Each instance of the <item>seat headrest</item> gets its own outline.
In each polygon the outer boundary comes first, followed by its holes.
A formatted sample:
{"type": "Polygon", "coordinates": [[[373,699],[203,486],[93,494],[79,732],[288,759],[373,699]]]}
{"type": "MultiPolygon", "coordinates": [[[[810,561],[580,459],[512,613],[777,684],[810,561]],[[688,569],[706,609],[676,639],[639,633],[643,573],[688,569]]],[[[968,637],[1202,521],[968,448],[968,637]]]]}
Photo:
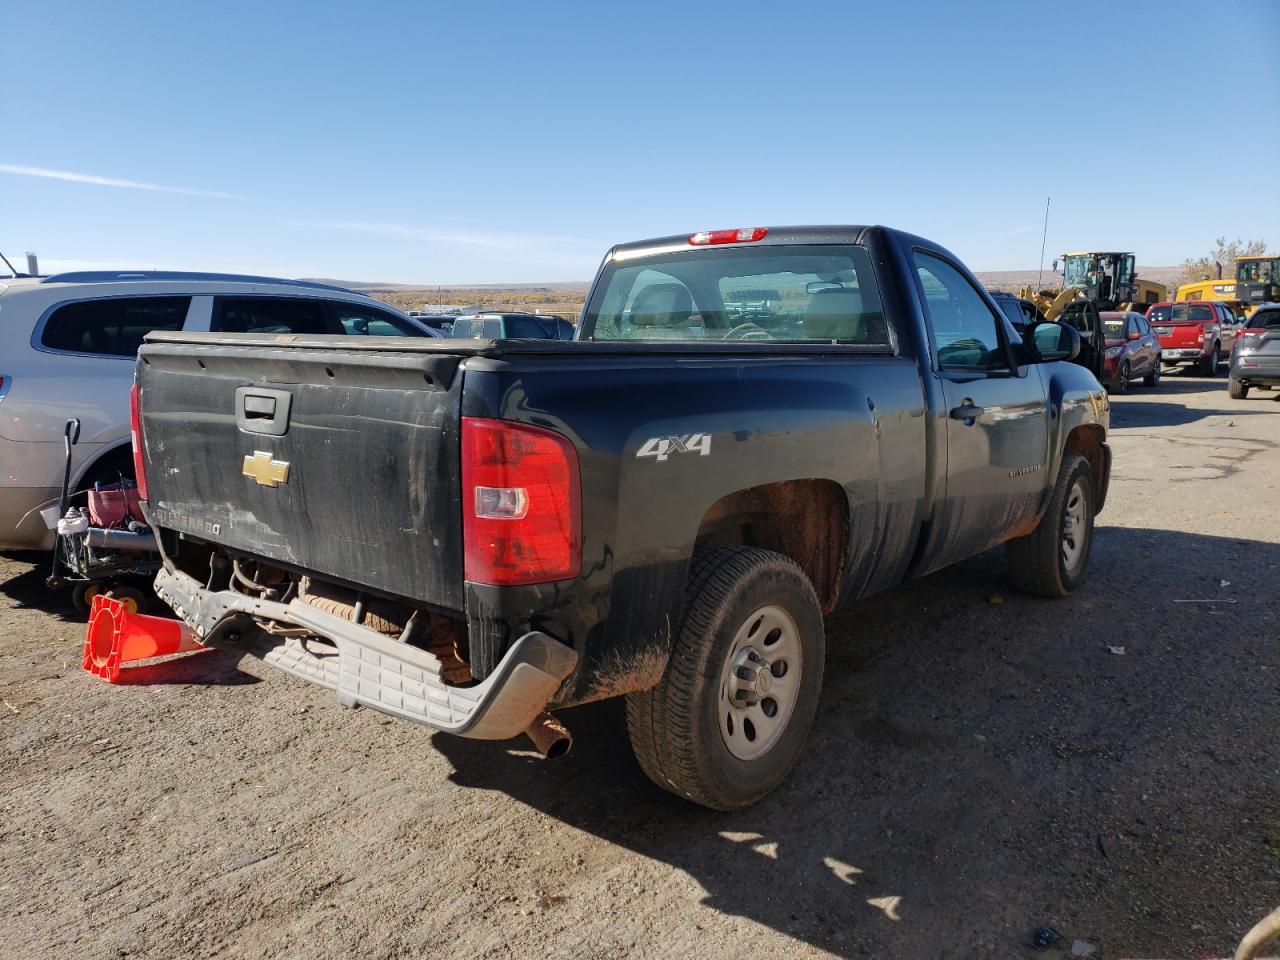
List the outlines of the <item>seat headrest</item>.
{"type": "Polygon", "coordinates": [[[693,308],[692,298],[687,288],[678,283],[648,285],[637,297],[631,308],[630,319],[633,326],[644,327],[671,327],[688,324],[693,308]]]}
{"type": "Polygon", "coordinates": [[[823,340],[851,340],[860,342],[865,339],[863,327],[863,300],[860,290],[841,288],[821,290],[813,296],[806,311],[803,323],[803,332],[806,339],[823,340]]]}

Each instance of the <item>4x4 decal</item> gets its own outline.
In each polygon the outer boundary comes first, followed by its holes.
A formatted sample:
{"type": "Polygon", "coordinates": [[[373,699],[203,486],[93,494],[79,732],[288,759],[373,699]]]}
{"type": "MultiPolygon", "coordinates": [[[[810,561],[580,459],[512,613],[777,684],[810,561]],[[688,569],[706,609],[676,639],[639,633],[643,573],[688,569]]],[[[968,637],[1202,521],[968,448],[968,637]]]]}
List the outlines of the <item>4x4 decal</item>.
{"type": "Polygon", "coordinates": [[[690,435],[649,438],[636,453],[637,458],[654,457],[659,461],[665,461],[674,453],[698,453],[703,456],[709,456],[711,452],[711,434],[695,433],[690,435]]]}

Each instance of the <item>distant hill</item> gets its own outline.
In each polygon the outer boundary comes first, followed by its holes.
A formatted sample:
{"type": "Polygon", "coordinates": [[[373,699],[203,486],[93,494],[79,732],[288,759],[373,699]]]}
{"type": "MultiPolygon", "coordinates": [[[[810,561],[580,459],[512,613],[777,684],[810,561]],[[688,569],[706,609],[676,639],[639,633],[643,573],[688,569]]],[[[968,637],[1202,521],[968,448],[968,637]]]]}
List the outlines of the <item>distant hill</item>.
{"type": "Polygon", "coordinates": [[[498,290],[522,293],[576,292],[585,294],[590,285],[590,281],[577,281],[522,283],[487,283],[483,284],[379,282],[351,281],[328,278],[300,278],[310,281],[332,284],[358,291],[399,293],[450,291],[498,290]]]}
{"type": "MultiPolygon", "coordinates": [[[[425,298],[440,299],[435,295],[482,291],[499,292],[515,295],[524,294],[562,294],[566,300],[583,299],[590,286],[590,281],[567,281],[528,283],[447,284],[349,281],[329,278],[303,278],[337,285],[369,293],[384,293],[410,297],[420,295],[425,298]]],[[[1060,286],[1062,282],[1062,273],[1045,270],[1041,276],[1036,269],[975,272],[978,278],[987,288],[1012,292],[1024,286],[1036,286],[1038,277],[1042,289],[1060,286]]],[[[1173,289],[1183,274],[1183,266],[1145,266],[1139,265],[1136,272],[1142,278],[1162,283],[1173,289]]]]}
{"type": "MultiPolygon", "coordinates": [[[[1039,271],[1032,269],[1028,270],[974,272],[978,279],[989,289],[1014,292],[1024,286],[1036,287],[1039,271]]],[[[1178,281],[1182,277],[1184,268],[1180,266],[1148,266],[1138,265],[1136,272],[1140,278],[1162,283],[1169,288],[1172,295],[1178,281]]],[[[1040,288],[1044,289],[1060,287],[1063,278],[1061,273],[1045,270],[1040,281],[1040,288]]]]}

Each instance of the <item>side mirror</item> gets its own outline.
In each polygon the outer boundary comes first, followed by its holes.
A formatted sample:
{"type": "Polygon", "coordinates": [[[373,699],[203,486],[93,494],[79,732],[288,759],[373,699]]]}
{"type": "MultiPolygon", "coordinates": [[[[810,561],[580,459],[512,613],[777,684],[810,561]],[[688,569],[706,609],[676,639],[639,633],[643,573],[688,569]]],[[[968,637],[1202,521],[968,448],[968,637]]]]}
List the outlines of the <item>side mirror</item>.
{"type": "Polygon", "coordinates": [[[1055,321],[1041,321],[1029,325],[1022,335],[1023,344],[1032,363],[1039,363],[1074,360],[1079,356],[1081,345],[1080,334],[1075,328],[1055,321]]]}

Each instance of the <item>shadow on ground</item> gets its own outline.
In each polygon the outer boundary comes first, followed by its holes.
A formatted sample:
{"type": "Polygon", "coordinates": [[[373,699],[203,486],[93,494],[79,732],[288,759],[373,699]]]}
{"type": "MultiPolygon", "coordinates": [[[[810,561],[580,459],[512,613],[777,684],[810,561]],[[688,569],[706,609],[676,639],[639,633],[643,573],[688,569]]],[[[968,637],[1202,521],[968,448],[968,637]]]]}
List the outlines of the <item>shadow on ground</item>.
{"type": "Polygon", "coordinates": [[[1232,405],[1216,409],[1192,408],[1158,400],[1132,399],[1126,398],[1117,403],[1113,397],[1111,407],[1111,423],[1114,428],[1177,426],[1196,422],[1209,417],[1224,416],[1238,418],[1273,415],[1280,413],[1280,407],[1246,407],[1249,401],[1226,401],[1232,405]]]}
{"type": "Polygon", "coordinates": [[[1071,599],[1048,602],[1011,593],[1000,551],[843,609],[828,624],[828,664],[822,703],[806,754],[786,785],[753,809],[726,815],[697,808],[659,790],[644,777],[630,754],[620,701],[567,710],[562,716],[578,740],[562,761],[539,761],[521,744],[501,746],[438,735],[432,741],[454,766],[453,781],[468,788],[497,791],[575,828],[685,872],[703,888],[704,906],[753,921],[841,956],[1003,956],[1028,954],[1030,930],[1042,924],[1100,945],[1107,954],[1186,955],[1196,949],[1227,953],[1248,926],[1280,900],[1280,796],[1272,772],[1280,708],[1266,664],[1275,665],[1280,547],[1262,542],[1148,530],[1099,527],[1089,583],[1071,599]],[[1182,593],[1216,602],[1177,605],[1182,593]],[[1230,587],[1219,587],[1220,570],[1235,571],[1230,587]]]}

